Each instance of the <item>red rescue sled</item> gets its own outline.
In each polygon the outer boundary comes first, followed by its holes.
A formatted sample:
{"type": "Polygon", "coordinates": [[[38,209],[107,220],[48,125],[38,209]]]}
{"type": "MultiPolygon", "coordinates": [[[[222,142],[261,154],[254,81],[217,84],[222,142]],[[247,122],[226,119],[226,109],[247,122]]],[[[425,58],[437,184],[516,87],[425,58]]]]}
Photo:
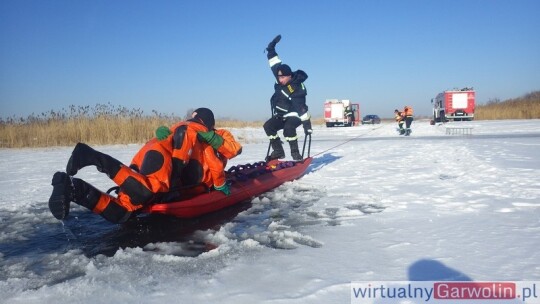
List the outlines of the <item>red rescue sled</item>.
{"type": "Polygon", "coordinates": [[[279,186],[284,183],[301,177],[305,172],[312,160],[311,156],[300,162],[274,160],[269,162],[262,162],[231,167],[227,172],[227,178],[231,183],[231,194],[227,196],[219,191],[210,191],[200,188],[193,191],[188,191],[183,195],[186,199],[173,202],[163,202],[154,204],[145,209],[144,212],[154,214],[163,214],[170,215],[182,218],[191,218],[219,210],[224,208],[247,200],[279,186]]]}

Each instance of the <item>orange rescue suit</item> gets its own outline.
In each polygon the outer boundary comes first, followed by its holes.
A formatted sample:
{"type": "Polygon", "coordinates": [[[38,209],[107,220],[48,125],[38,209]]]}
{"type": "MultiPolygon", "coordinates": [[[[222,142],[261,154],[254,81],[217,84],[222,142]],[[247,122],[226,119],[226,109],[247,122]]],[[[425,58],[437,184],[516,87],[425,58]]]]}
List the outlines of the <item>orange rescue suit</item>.
{"type": "Polygon", "coordinates": [[[227,160],[232,158],[241,153],[242,146],[237,142],[229,131],[220,129],[214,131],[224,139],[222,144],[216,152],[210,145],[203,141],[199,141],[197,137],[197,132],[201,131],[206,133],[207,129],[204,125],[194,122],[179,122],[171,128],[172,133],[167,139],[160,141],[154,138],[143,147],[133,159],[131,167],[140,167],[142,163],[144,155],[151,149],[157,149],[166,159],[168,155],[172,159],[170,164],[164,163],[164,167],[157,174],[161,175],[162,184],[166,186],[165,193],[171,188],[202,183],[206,184],[209,187],[214,186],[219,187],[224,185],[226,181],[224,169],[226,165],[227,160]],[[182,136],[183,140],[179,141],[182,136]]]}
{"type": "Polygon", "coordinates": [[[165,139],[160,141],[155,138],[147,142],[135,155],[129,167],[123,164],[112,179],[120,188],[117,197],[100,192],[91,192],[91,196],[85,198],[86,202],[85,207],[113,222],[123,222],[129,218],[131,214],[147,205],[160,200],[176,187],[184,185],[198,184],[202,182],[210,186],[221,186],[226,182],[224,169],[227,158],[231,158],[241,153],[241,145],[235,141],[231,133],[225,130],[214,131],[224,139],[223,143],[216,151],[204,141],[198,139],[197,132],[208,132],[207,126],[194,121],[179,122],[171,128],[172,133],[165,139]]]}
{"type": "Polygon", "coordinates": [[[409,106],[405,106],[403,114],[406,118],[408,116],[413,116],[413,109],[409,106]]]}
{"type": "Polygon", "coordinates": [[[178,123],[171,128],[172,133],[167,139],[159,141],[155,138],[146,143],[135,155],[129,167],[123,166],[112,179],[120,188],[117,198],[107,195],[102,195],[93,211],[99,214],[107,208],[111,201],[115,202],[126,210],[130,212],[140,209],[145,205],[159,199],[161,195],[167,193],[175,181],[175,176],[180,176],[182,170],[189,160],[191,155],[198,155],[201,160],[203,144],[197,140],[197,131],[207,132],[207,128],[203,125],[196,122],[187,121],[178,123]]]}
{"type": "MultiPolygon", "coordinates": [[[[227,163],[227,160],[236,156],[241,152],[242,148],[241,144],[237,142],[229,131],[222,129],[218,129],[214,131],[223,138],[223,143],[216,151],[209,145],[203,142],[203,156],[202,161],[203,171],[203,175],[200,181],[196,181],[196,183],[201,182],[205,184],[209,187],[213,185],[216,187],[220,187],[224,185],[226,181],[224,169],[227,163]]],[[[193,158],[189,159],[191,163],[193,158]]]]}

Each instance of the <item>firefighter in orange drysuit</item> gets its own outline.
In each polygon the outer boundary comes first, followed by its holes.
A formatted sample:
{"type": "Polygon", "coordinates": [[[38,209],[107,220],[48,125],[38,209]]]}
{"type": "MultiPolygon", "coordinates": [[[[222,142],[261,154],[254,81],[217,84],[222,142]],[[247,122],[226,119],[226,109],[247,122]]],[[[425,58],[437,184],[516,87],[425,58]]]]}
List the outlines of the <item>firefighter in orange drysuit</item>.
{"type": "Polygon", "coordinates": [[[411,133],[411,127],[410,129],[413,119],[413,111],[412,107],[408,106],[405,106],[403,112],[402,111],[402,116],[404,117],[406,128],[405,132],[405,136],[409,136],[411,133]]]}
{"type": "Polygon", "coordinates": [[[204,151],[209,147],[223,145],[224,140],[213,130],[215,121],[211,110],[204,108],[199,108],[193,114],[193,118],[188,121],[179,123],[171,128],[171,135],[163,140],[152,139],[137,154],[129,167],[109,155],[97,151],[85,144],[79,142],[73,151],[66,167],[66,172],[56,172],[52,179],[53,191],[49,201],[49,209],[55,218],[62,219],[68,215],[71,201],[85,207],[102,216],[111,222],[120,223],[127,221],[134,212],[139,210],[151,203],[159,200],[164,194],[168,192],[172,184],[178,182],[183,174],[183,170],[191,159],[196,160],[212,169],[213,174],[221,169],[223,179],[216,173],[215,188],[227,193],[228,187],[224,180],[223,163],[219,161],[207,161],[213,157],[204,151]],[[95,165],[99,171],[105,173],[119,186],[120,190],[117,197],[102,192],[81,179],[73,177],[80,169],[90,165],[95,165]]]}
{"type": "MultiPolygon", "coordinates": [[[[224,171],[228,160],[240,154],[242,150],[241,144],[236,141],[234,137],[229,131],[222,129],[214,129],[209,132],[199,132],[197,136],[207,144],[198,145],[194,146],[191,155],[180,176],[171,182],[171,186],[168,192],[162,199],[162,201],[177,201],[182,198],[182,194],[186,189],[193,188],[195,190],[202,189],[195,186],[203,185],[205,190],[213,187],[217,190],[221,191],[227,195],[231,193],[227,183],[224,171]]],[[[172,133],[168,127],[160,126],[156,131],[156,140],[166,140],[172,133]]],[[[136,155],[132,164],[139,162],[141,157],[136,155]]],[[[138,154],[144,154],[142,150],[138,154]]]]}

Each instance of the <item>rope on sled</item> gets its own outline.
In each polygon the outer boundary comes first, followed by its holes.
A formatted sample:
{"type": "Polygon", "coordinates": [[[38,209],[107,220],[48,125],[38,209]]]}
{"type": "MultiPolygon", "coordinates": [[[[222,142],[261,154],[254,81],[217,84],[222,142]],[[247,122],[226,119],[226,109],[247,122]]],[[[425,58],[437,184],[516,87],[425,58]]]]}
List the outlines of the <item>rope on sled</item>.
{"type": "Polygon", "coordinates": [[[280,162],[274,165],[268,165],[268,163],[264,161],[260,161],[252,164],[236,165],[231,167],[227,170],[227,174],[233,177],[239,181],[243,181],[254,178],[263,174],[279,170],[285,168],[289,168],[295,166],[297,163],[293,161],[288,161],[280,162]]]}

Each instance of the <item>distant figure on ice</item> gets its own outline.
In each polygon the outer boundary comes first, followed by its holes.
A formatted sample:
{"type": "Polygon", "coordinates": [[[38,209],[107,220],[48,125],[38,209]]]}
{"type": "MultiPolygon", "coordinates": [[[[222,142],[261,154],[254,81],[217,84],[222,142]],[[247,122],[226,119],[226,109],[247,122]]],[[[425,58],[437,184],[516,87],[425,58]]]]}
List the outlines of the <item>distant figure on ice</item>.
{"type": "Polygon", "coordinates": [[[402,113],[397,109],[396,108],[394,112],[395,115],[395,119],[398,125],[398,130],[400,135],[404,135],[405,134],[405,130],[403,126],[404,124],[404,118],[402,117],[402,113]]]}
{"type": "Polygon", "coordinates": [[[285,139],[289,144],[293,160],[302,160],[302,156],[299,151],[298,144],[298,137],[295,129],[302,124],[306,135],[312,133],[312,129],[306,101],[307,90],[303,82],[309,77],[303,70],[292,71],[288,65],[282,63],[276,52],[275,47],[280,40],[282,35],[278,35],[269,43],[266,49],[270,67],[276,79],[274,86],[274,92],[271,98],[272,117],[264,123],[264,129],[269,139],[273,150],[269,156],[267,156],[267,160],[278,159],[284,158],[285,154],[280,137],[277,132],[283,129],[283,135],[285,139]]]}
{"type": "Polygon", "coordinates": [[[411,106],[405,106],[403,111],[402,115],[405,121],[406,128],[404,136],[408,136],[410,135],[412,131],[411,129],[411,125],[413,121],[413,110],[411,106]]]}
{"type": "Polygon", "coordinates": [[[350,123],[351,126],[354,126],[355,124],[355,117],[354,112],[351,107],[350,105],[347,105],[344,110],[345,114],[345,115],[350,123]]]}
{"type": "MultiPolygon", "coordinates": [[[[58,219],[64,219],[68,215],[70,208],[70,202],[74,202],[93,211],[112,223],[122,223],[128,220],[133,214],[152,203],[160,201],[174,187],[181,184],[185,175],[194,171],[204,173],[203,167],[208,166],[214,174],[210,179],[216,189],[228,195],[230,191],[225,179],[224,166],[223,162],[219,160],[214,151],[207,153],[209,148],[217,151],[232,150],[234,155],[240,153],[242,147],[238,144],[230,144],[214,131],[214,116],[211,110],[204,108],[199,108],[193,112],[192,119],[177,123],[163,134],[161,128],[156,132],[161,139],[155,138],[149,141],[135,156],[129,166],[106,154],[95,150],[83,143],[77,143],[68,161],[65,172],[56,172],[52,178],[53,191],[49,200],[49,208],[54,217],[58,219]],[[80,169],[92,165],[96,166],[97,170],[106,174],[120,187],[117,197],[102,192],[83,180],[73,177],[80,169]],[[183,170],[191,164],[197,164],[200,170],[183,170]]],[[[203,175],[199,177],[202,181],[206,180],[203,175]]]]}

